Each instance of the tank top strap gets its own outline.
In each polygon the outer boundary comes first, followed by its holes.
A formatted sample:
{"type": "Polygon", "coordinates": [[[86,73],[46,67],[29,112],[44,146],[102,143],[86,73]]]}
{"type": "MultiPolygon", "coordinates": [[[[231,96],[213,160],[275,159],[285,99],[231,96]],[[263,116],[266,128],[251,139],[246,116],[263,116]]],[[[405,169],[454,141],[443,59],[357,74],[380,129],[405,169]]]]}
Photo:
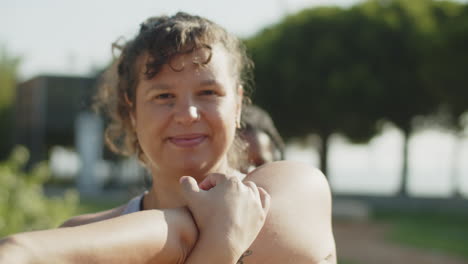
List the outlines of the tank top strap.
{"type": "Polygon", "coordinates": [[[128,202],[126,207],[122,213],[122,215],[124,215],[132,213],[141,211],[143,207],[142,205],[144,194],[145,196],[146,192],[142,194],[133,198],[128,202]]]}

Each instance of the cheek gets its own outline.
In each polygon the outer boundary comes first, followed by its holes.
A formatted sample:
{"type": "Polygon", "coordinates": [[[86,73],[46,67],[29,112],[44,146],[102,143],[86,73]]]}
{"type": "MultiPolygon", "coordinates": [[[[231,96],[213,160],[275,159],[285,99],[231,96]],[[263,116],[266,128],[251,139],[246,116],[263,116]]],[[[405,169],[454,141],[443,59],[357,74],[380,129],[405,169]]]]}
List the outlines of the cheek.
{"type": "Polygon", "coordinates": [[[208,107],[203,107],[203,112],[210,116],[214,119],[216,119],[218,123],[222,123],[223,126],[230,127],[231,125],[235,125],[235,120],[237,107],[236,106],[235,100],[231,95],[227,95],[225,98],[219,99],[218,101],[205,105],[208,107]]]}
{"type": "Polygon", "coordinates": [[[137,110],[136,117],[136,129],[138,138],[141,143],[147,143],[144,141],[148,138],[154,138],[155,134],[159,134],[162,126],[164,125],[164,120],[165,114],[164,109],[155,109],[157,108],[150,105],[140,105],[137,110]]]}
{"type": "Polygon", "coordinates": [[[222,121],[224,128],[230,132],[230,134],[235,132],[236,128],[236,118],[237,120],[236,107],[235,109],[232,105],[221,110],[223,111],[218,114],[220,114],[220,118],[222,121]]]}
{"type": "Polygon", "coordinates": [[[211,112],[211,129],[219,146],[223,145],[222,149],[228,148],[232,143],[234,139],[236,131],[235,113],[232,107],[221,107],[216,109],[215,111],[211,112]]]}

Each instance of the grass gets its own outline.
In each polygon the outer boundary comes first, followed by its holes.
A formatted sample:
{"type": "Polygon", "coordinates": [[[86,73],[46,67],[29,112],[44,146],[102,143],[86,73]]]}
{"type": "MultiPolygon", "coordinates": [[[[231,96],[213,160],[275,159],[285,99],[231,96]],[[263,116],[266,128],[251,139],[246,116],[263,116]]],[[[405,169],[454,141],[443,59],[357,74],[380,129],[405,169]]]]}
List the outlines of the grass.
{"type": "Polygon", "coordinates": [[[415,247],[427,250],[439,252],[451,255],[458,255],[468,260],[468,214],[456,213],[424,212],[376,212],[374,220],[389,223],[393,226],[392,231],[387,235],[387,239],[401,244],[415,247]]]}
{"type": "Polygon", "coordinates": [[[122,205],[128,201],[128,199],[126,200],[106,200],[92,199],[94,200],[88,199],[82,199],[81,198],[80,203],[78,210],[78,214],[82,214],[93,213],[108,210],[118,206],[122,205]]]}
{"type": "Polygon", "coordinates": [[[338,264],[359,264],[357,262],[345,260],[339,259],[338,262],[338,264]]]}

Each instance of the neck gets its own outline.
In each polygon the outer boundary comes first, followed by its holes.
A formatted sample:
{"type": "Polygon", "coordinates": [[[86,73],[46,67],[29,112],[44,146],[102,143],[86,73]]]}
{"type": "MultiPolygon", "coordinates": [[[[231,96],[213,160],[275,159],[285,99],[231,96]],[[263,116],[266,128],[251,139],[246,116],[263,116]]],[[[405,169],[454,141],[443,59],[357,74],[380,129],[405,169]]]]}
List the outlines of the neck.
{"type": "Polygon", "coordinates": [[[156,209],[173,208],[186,206],[185,200],[183,197],[181,188],[178,180],[183,176],[193,176],[199,184],[209,173],[225,173],[223,174],[233,173],[234,169],[229,167],[226,160],[217,166],[205,171],[189,172],[191,171],[178,171],[164,170],[160,168],[151,167],[151,172],[153,180],[152,186],[147,195],[145,195],[144,201],[144,209],[156,209]]]}

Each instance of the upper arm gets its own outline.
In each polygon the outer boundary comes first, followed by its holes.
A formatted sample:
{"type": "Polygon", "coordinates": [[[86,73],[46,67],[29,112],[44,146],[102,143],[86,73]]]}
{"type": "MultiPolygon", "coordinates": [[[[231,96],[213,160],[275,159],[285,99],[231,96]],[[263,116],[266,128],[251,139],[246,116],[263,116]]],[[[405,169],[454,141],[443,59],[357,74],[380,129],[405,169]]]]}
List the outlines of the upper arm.
{"type": "Polygon", "coordinates": [[[259,252],[263,251],[267,255],[273,255],[267,252],[277,252],[275,259],[278,264],[278,257],[284,257],[284,263],[300,263],[306,259],[310,262],[317,263],[329,257],[335,258],[335,246],[332,229],[331,218],[331,193],[326,179],[320,171],[303,163],[288,161],[283,161],[266,164],[249,174],[246,179],[254,182],[259,186],[267,190],[271,197],[271,204],[268,216],[263,229],[252,246],[259,252]],[[283,255],[277,250],[284,250],[283,255]]]}

